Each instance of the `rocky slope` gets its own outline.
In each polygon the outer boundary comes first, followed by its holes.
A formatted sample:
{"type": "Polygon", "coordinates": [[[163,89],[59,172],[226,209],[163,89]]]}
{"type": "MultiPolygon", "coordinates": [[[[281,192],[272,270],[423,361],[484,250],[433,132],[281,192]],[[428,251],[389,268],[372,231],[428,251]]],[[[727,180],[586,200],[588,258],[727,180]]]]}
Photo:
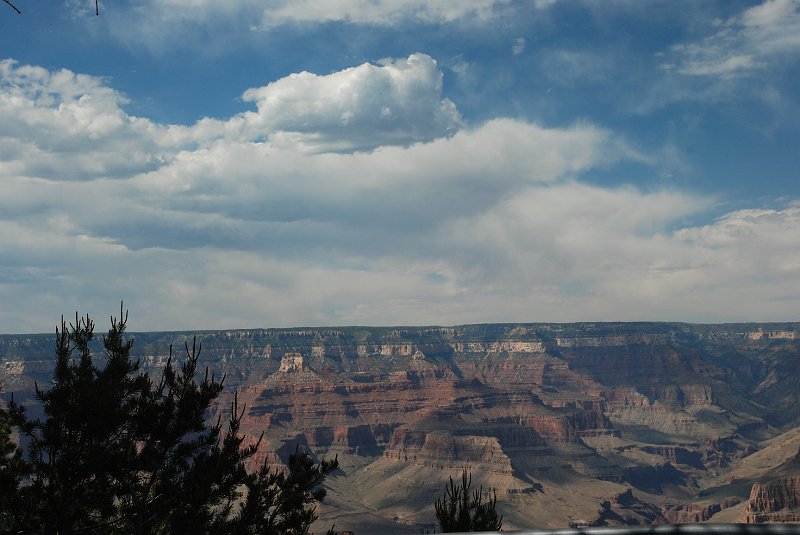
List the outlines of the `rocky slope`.
{"type": "MultiPolygon", "coordinates": [[[[329,501],[321,511],[343,529],[412,532],[433,527],[432,503],[448,478],[465,467],[473,471],[476,484],[495,489],[508,527],[563,527],[572,524],[657,523],[713,520],[731,510],[746,520],[789,520],[797,504],[790,497],[794,483],[764,483],[771,478],[790,476],[786,458],[747,464],[748,459],[779,456],[777,444],[793,440],[791,432],[800,422],[800,324],[697,325],[654,323],[474,325],[448,328],[348,328],[198,332],[204,362],[216,373],[226,373],[227,397],[235,391],[248,408],[245,430],[255,438],[264,431],[266,443],[257,462],[279,463],[299,444],[322,456],[339,455],[343,471],[330,481],[329,501]]],[[[30,397],[34,381],[46,385],[52,370],[52,335],[0,336],[0,379],[4,391],[30,397]]],[[[171,343],[180,348],[190,333],[137,333],[134,349],[146,368],[155,373],[165,364],[171,343]]],[[[221,398],[218,411],[229,405],[221,398]]]]}

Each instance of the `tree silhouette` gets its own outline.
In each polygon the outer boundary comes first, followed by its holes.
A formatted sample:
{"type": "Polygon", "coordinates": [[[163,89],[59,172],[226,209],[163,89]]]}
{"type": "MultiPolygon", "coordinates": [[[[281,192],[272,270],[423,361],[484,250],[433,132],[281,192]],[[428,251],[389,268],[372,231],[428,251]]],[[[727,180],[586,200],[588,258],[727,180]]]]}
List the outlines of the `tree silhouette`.
{"type": "Polygon", "coordinates": [[[202,381],[195,379],[201,348],[195,341],[185,344],[185,361],[176,368],[172,352],[157,384],[139,369],[141,364],[130,357],[133,341],[125,339],[127,316],[120,308],[120,318],[111,318],[111,328],[103,339],[106,361],[102,369],[96,366],[89,346],[94,337],[94,322],[88,317],[76,317],[74,324],[63,321],[56,331],[56,362],[52,385],[46,392],[36,387],[36,396],[42,406],[45,418],[29,419],[23,407],[11,401],[0,417],[0,532],[53,533],[113,533],[138,534],[271,533],[306,534],[316,517],[313,504],[324,497],[323,480],[338,467],[338,460],[315,462],[306,452],[296,451],[285,470],[271,470],[265,465],[252,475],[245,470],[245,462],[255,454],[262,440],[246,446],[239,429],[245,410],[234,395],[227,424],[205,421],[208,410],[223,388],[224,376],[218,380],[206,370],[202,381]],[[27,446],[26,455],[8,439],[13,427],[27,446]]]}
{"type": "Polygon", "coordinates": [[[0,404],[0,532],[4,532],[4,527],[16,524],[14,519],[15,513],[22,505],[17,498],[17,490],[23,479],[28,473],[27,466],[22,457],[23,453],[21,448],[14,443],[11,439],[12,422],[9,412],[0,404]]]}
{"type": "Polygon", "coordinates": [[[455,484],[452,477],[449,478],[449,483],[443,496],[435,501],[434,505],[438,522],[443,532],[464,532],[499,531],[502,526],[502,515],[498,517],[496,510],[496,493],[493,493],[491,500],[483,501],[483,487],[470,493],[471,477],[464,468],[460,484],[455,484]]]}

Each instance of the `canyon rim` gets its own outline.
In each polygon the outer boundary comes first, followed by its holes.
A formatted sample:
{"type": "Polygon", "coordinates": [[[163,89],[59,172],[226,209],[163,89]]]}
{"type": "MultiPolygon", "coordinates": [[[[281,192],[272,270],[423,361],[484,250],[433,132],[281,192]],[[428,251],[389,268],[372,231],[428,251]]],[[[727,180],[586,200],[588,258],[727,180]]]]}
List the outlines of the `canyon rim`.
{"type": "MultiPolygon", "coordinates": [[[[338,456],[342,469],[328,481],[329,495],[319,509],[321,522],[360,533],[380,532],[415,533],[436,527],[432,505],[448,478],[467,468],[485,489],[496,490],[505,528],[551,528],[572,526],[702,522],[791,522],[800,520],[800,405],[800,323],[698,325],[677,323],[579,323],[571,324],[489,324],[448,327],[362,327],[205,331],[195,335],[202,346],[201,361],[217,374],[226,374],[226,387],[214,410],[225,412],[235,391],[248,408],[243,428],[253,441],[264,431],[265,441],[255,462],[279,465],[299,445],[320,457],[338,456]]],[[[0,377],[4,392],[33,405],[34,382],[47,385],[52,375],[52,335],[0,335],[0,377]]],[[[148,372],[157,372],[166,362],[170,344],[180,347],[193,333],[133,333],[134,352],[148,372]]]]}

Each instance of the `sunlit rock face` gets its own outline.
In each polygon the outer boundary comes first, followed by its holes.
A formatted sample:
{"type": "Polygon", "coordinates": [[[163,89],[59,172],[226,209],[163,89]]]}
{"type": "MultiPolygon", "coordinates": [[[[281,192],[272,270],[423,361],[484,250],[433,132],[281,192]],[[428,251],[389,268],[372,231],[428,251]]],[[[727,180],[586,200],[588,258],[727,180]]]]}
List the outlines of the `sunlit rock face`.
{"type": "Polygon", "coordinates": [[[791,477],[782,477],[755,483],[752,488],[750,496],[745,509],[739,520],[746,523],[782,523],[786,522],[795,523],[800,521],[800,477],[793,476],[791,477]]]}
{"type": "MultiPolygon", "coordinates": [[[[322,519],[337,517],[337,527],[414,533],[433,526],[432,504],[449,477],[466,468],[473,473],[475,485],[496,491],[508,528],[559,527],[584,523],[652,523],[742,519],[750,521],[790,519],[798,507],[788,497],[793,486],[762,483],[770,478],[800,476],[793,459],[800,444],[800,433],[791,434],[800,420],[800,324],[695,325],[655,323],[596,323],[588,324],[509,324],[448,327],[280,329],[203,332],[196,336],[202,347],[201,360],[218,378],[224,374],[226,389],[210,417],[227,412],[234,391],[246,406],[244,429],[253,442],[263,433],[262,449],[252,462],[279,465],[299,445],[319,456],[339,456],[343,470],[332,480],[322,519]]],[[[45,385],[52,372],[52,336],[0,336],[0,379],[5,390],[30,403],[34,381],[45,385]]],[[[191,333],[136,333],[134,351],[145,369],[157,374],[167,360],[170,342],[180,349],[191,333]]]]}

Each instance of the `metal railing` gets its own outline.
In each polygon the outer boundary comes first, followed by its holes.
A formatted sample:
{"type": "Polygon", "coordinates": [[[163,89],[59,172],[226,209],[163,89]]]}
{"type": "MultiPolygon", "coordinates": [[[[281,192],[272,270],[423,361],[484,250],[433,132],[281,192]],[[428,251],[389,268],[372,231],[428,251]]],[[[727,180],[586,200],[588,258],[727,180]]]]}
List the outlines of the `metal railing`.
{"type": "Polygon", "coordinates": [[[678,524],[650,526],[600,527],[589,527],[548,530],[529,530],[505,532],[484,532],[497,534],[512,533],[518,535],[729,535],[800,535],[800,524],[678,524]]]}

